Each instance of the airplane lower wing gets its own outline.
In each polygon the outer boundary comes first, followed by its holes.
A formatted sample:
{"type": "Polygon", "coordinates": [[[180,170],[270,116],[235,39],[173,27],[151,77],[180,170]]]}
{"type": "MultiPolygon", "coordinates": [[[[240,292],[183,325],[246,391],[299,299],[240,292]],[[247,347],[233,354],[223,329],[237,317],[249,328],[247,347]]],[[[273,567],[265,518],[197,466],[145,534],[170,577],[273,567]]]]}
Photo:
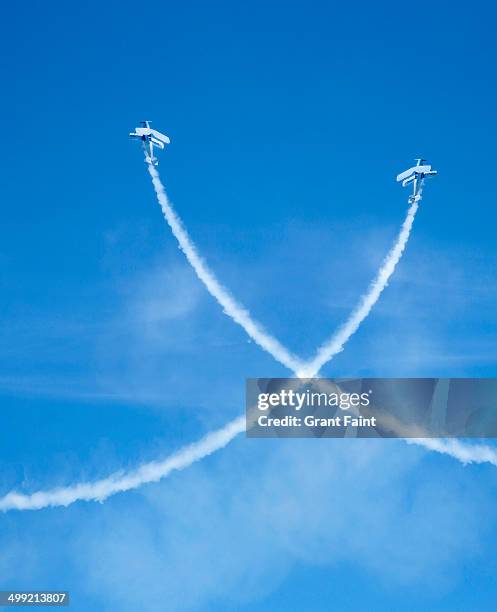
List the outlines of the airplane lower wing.
{"type": "Polygon", "coordinates": [[[156,130],[152,129],[150,129],[150,133],[156,138],[166,144],[170,144],[170,139],[165,135],[161,133],[156,130]]]}
{"type": "Polygon", "coordinates": [[[161,141],[156,138],[152,137],[150,137],[150,140],[153,144],[161,149],[164,149],[164,142],[161,141]]]}
{"type": "Polygon", "coordinates": [[[410,183],[416,180],[416,174],[412,174],[411,176],[407,178],[402,181],[402,186],[404,187],[408,185],[410,183]]]}

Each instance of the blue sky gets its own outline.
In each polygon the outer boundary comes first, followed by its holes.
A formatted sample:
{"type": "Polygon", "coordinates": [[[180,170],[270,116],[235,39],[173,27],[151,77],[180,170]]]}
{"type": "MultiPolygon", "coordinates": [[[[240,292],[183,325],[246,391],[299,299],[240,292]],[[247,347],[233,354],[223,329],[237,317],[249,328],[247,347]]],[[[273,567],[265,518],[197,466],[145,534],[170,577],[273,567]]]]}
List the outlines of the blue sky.
{"type": "MultiPolygon", "coordinates": [[[[385,294],[344,351],[322,371],[328,375],[495,376],[496,313],[495,180],[496,107],[494,5],[476,0],[470,8],[442,2],[420,8],[381,1],[372,5],[316,2],[189,3],[26,3],[5,7],[2,46],[4,88],[0,102],[5,139],[1,154],[3,216],[1,245],[0,394],[1,408],[0,493],[14,488],[29,491],[100,477],[163,456],[242,412],[245,377],[288,374],[226,318],[191,272],[163,221],[138,147],[126,135],[143,118],[173,139],[159,167],[170,196],[201,252],[226,286],[270,330],[295,352],[306,356],[346,318],[381,263],[405,214],[406,196],[393,178],[421,154],[441,173],[427,187],[407,250],[385,294]]],[[[0,516],[0,588],[69,588],[73,610],[175,610],[376,609],[491,610],[495,602],[496,471],[487,467],[467,467],[398,442],[247,440],[241,437],[219,453],[168,480],[106,502],[0,516]]]]}

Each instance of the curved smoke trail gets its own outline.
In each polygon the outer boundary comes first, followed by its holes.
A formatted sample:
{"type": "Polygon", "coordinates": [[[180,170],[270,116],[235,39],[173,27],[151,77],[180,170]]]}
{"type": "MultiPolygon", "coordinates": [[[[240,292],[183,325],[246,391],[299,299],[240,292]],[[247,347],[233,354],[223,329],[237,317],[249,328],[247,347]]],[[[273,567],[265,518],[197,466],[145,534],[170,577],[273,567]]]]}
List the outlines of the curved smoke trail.
{"type": "Polygon", "coordinates": [[[147,164],[158,200],[166,220],[185,255],[198,277],[210,293],[221,305],[226,313],[245,330],[252,339],[278,361],[294,372],[297,377],[310,378],[316,375],[322,367],[338,353],[342,351],[345,344],[368,315],[388,283],[405,249],[412,227],[418,205],[416,201],[411,204],[396,241],[384,261],[375,279],[371,284],[369,289],[348,319],[336,333],[317,350],[316,355],[307,362],[303,362],[287,350],[283,345],[264,330],[258,323],[253,320],[249,312],[237,303],[229,293],[219,282],[198,253],[193,243],[168,198],[158,172],[152,164],[147,164]]]}
{"type": "Polygon", "coordinates": [[[409,209],[396,241],[384,261],[377,275],[366,294],[364,294],[359,303],[347,320],[330,339],[319,348],[315,357],[305,364],[297,373],[297,377],[308,378],[315,376],[320,369],[338,353],[342,351],[345,344],[357,330],[362,322],[368,315],[388,283],[402,255],[407,243],[418,207],[418,202],[414,200],[409,209]]]}
{"type": "Polygon", "coordinates": [[[229,316],[244,329],[250,338],[282,364],[292,371],[299,370],[302,364],[298,358],[290,353],[281,343],[269,334],[256,322],[252,318],[248,311],[239,304],[219,282],[213,273],[197,252],[196,248],[169,200],[160,179],[158,172],[152,164],[147,164],[158,200],[165,218],[186,257],[199,279],[210,293],[220,304],[225,312],[229,316]]]}
{"type": "Polygon", "coordinates": [[[0,512],[14,509],[23,510],[36,510],[49,507],[62,506],[67,506],[78,501],[102,501],[114,494],[135,489],[145,484],[159,481],[174,471],[182,470],[197,461],[224,447],[245,428],[245,415],[233,420],[222,428],[216,431],[209,433],[197,442],[183,447],[162,461],[155,461],[144,464],[136,469],[127,473],[118,472],[98,481],[57,488],[45,491],[41,491],[28,495],[12,492],[0,499],[0,512]]]}

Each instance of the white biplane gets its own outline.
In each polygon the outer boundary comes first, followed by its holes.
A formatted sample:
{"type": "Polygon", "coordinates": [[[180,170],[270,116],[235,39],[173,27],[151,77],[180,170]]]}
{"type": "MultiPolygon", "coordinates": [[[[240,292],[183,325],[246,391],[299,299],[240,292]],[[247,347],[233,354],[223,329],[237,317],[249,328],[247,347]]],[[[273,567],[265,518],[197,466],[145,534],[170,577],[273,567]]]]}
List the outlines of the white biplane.
{"type": "Polygon", "coordinates": [[[404,187],[412,183],[413,187],[413,191],[409,199],[409,203],[413,203],[419,201],[421,198],[421,193],[424,180],[427,177],[436,175],[438,171],[432,170],[431,165],[425,165],[426,160],[418,157],[416,165],[401,173],[396,178],[397,182],[402,182],[402,186],[404,187]]]}
{"type": "Polygon", "coordinates": [[[154,147],[164,149],[165,144],[169,144],[170,140],[167,136],[150,127],[150,121],[142,121],[140,127],[135,128],[135,132],[129,134],[131,138],[140,139],[145,153],[145,161],[156,166],[158,165],[158,160],[154,155],[154,147]]]}

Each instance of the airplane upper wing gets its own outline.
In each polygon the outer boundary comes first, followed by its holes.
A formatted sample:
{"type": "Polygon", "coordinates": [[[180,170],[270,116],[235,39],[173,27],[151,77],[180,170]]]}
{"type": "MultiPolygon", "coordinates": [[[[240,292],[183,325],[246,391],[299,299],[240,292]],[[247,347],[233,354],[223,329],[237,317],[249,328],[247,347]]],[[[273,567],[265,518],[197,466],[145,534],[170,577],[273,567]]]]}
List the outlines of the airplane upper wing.
{"type": "Polygon", "coordinates": [[[417,166],[414,166],[403,172],[398,175],[396,179],[398,183],[399,182],[403,181],[408,178],[415,173],[420,174],[426,174],[431,172],[431,165],[421,165],[417,166]]]}
{"type": "Polygon", "coordinates": [[[165,143],[168,144],[170,143],[170,139],[165,135],[161,133],[156,130],[152,129],[150,129],[150,133],[154,135],[156,138],[165,143]]]}
{"type": "Polygon", "coordinates": [[[397,175],[396,180],[398,182],[400,182],[411,176],[416,169],[416,167],[412,167],[407,170],[397,175]]]}
{"type": "Polygon", "coordinates": [[[149,134],[150,133],[150,129],[146,127],[138,127],[136,128],[135,129],[135,133],[140,136],[144,136],[149,134]]]}

